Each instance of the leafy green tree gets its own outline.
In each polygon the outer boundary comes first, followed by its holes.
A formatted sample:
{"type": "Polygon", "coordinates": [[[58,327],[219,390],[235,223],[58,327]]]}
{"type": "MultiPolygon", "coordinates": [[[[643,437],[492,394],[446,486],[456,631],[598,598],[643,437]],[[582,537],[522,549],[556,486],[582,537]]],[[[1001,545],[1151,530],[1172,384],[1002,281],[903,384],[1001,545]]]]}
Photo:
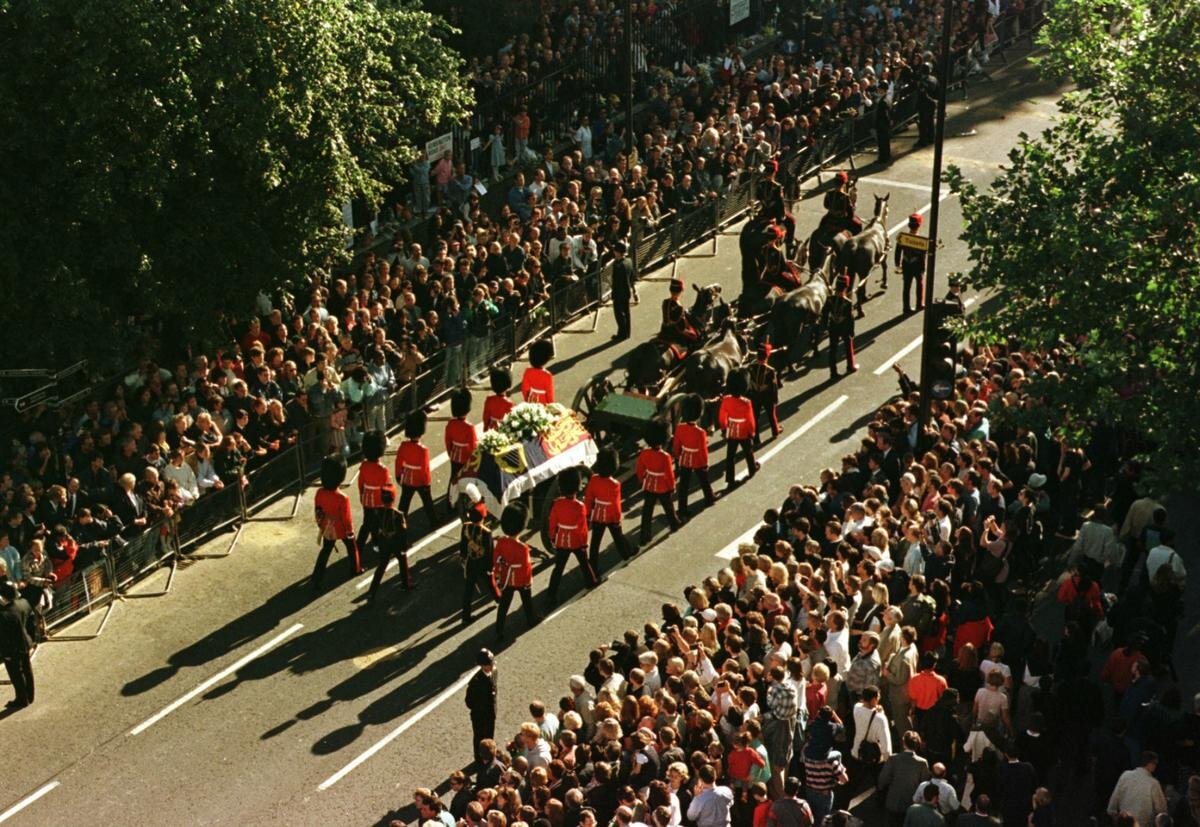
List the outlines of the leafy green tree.
{"type": "Polygon", "coordinates": [[[6,120],[0,135],[0,301],[6,309],[6,361],[39,366],[64,364],[79,356],[128,365],[132,350],[213,337],[221,313],[245,314],[258,293],[300,283],[310,274],[341,261],[347,241],[341,210],[351,197],[377,204],[387,189],[404,180],[418,140],[463,115],[470,100],[460,59],[444,45],[447,24],[406,0],[0,0],[0,108],[6,120]]]}
{"type": "Polygon", "coordinates": [[[946,174],[953,190],[961,195],[972,267],[967,282],[999,296],[999,312],[975,315],[969,323],[973,335],[988,341],[1014,337],[1031,346],[1071,350],[1081,366],[1063,377],[1039,377],[1031,387],[1047,404],[1017,414],[1031,424],[1083,439],[1091,423],[1103,422],[1145,435],[1153,473],[1178,482],[1194,471],[1200,451],[1200,231],[1196,219],[1200,198],[1200,4],[1192,0],[1124,0],[1100,5],[1086,0],[1057,0],[1040,38],[1048,51],[1041,68],[1053,78],[1075,82],[1078,88],[1063,98],[1056,123],[1037,137],[1025,136],[1009,157],[1011,162],[987,191],[980,191],[952,167],[946,174]]]}

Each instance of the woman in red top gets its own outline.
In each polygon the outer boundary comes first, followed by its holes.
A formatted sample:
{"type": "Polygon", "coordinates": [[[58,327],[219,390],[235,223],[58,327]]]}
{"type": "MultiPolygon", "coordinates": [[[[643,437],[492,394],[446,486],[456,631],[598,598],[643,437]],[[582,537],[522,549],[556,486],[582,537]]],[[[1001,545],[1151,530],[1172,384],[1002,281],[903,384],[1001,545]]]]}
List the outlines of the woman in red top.
{"type": "Polygon", "coordinates": [[[555,559],[549,586],[549,601],[551,606],[557,606],[558,589],[568,558],[574,555],[584,573],[589,589],[598,586],[600,582],[585,553],[588,542],[587,511],[578,497],[581,479],[576,469],[567,469],[558,475],[559,489],[562,495],[552,505],[548,519],[548,529],[555,551],[555,559]]]}
{"type": "Polygon", "coordinates": [[[678,511],[683,519],[689,518],[688,495],[693,473],[697,474],[707,505],[712,506],[717,498],[713,491],[708,473],[709,457],[706,430],[697,424],[703,412],[703,400],[696,394],[690,394],[682,401],[680,413],[682,421],[675,429],[672,442],[672,453],[679,468],[678,493],[678,511]]]}
{"type": "Polygon", "coordinates": [[[529,351],[530,366],[524,372],[522,379],[522,393],[524,401],[546,404],[555,402],[553,375],[545,368],[553,354],[553,344],[548,340],[542,339],[532,344],[529,351]]]}
{"type": "Polygon", "coordinates": [[[505,508],[501,516],[501,528],[504,535],[495,541],[493,552],[493,577],[500,594],[496,620],[496,634],[498,642],[503,642],[505,620],[515,592],[519,592],[528,625],[533,627],[539,620],[534,609],[531,588],[533,574],[530,547],[517,538],[526,525],[526,514],[520,506],[510,505],[505,508]]]}
{"type": "Polygon", "coordinates": [[[401,487],[399,510],[406,518],[414,495],[419,495],[431,530],[436,527],[436,515],[431,493],[431,474],[429,449],[420,442],[426,428],[426,417],[423,412],[417,411],[408,415],[405,426],[406,440],[401,443],[397,450],[395,469],[395,476],[401,487]]]}
{"type": "Polygon", "coordinates": [[[450,403],[452,417],[446,426],[444,434],[445,449],[451,465],[450,486],[456,481],[462,469],[470,459],[477,445],[477,437],[475,426],[466,420],[472,406],[472,395],[468,388],[459,388],[453,393],[450,403]]]}
{"type": "Polygon", "coordinates": [[[511,372],[505,368],[492,368],[489,375],[490,385],[493,393],[485,399],[483,410],[483,425],[484,431],[493,430],[504,416],[514,407],[514,403],[508,398],[508,393],[512,386],[512,379],[511,372]]]}
{"type": "Polygon", "coordinates": [[[747,397],[748,383],[745,373],[740,370],[730,373],[726,385],[726,395],[722,398],[718,414],[718,422],[726,436],[726,485],[731,488],[736,485],[735,474],[735,452],[740,448],[747,463],[749,475],[752,478],[760,466],[754,457],[753,440],[756,429],[753,404],[747,397]]]}
{"type": "Polygon", "coordinates": [[[643,506],[639,537],[641,546],[647,546],[651,537],[651,525],[655,504],[661,504],[668,517],[672,531],[677,530],[681,524],[671,496],[674,491],[676,482],[671,455],[663,449],[669,435],[668,425],[660,420],[653,420],[649,424],[645,438],[647,447],[640,452],[636,467],[636,473],[642,485],[645,502],[643,506]]]}
{"type": "Polygon", "coordinates": [[[621,522],[622,518],[621,483],[616,479],[619,463],[616,451],[609,447],[600,451],[584,493],[584,508],[592,527],[589,548],[589,561],[593,570],[599,574],[599,550],[605,529],[609,531],[623,559],[629,559],[632,555],[628,542],[624,536],[621,522]]]}
{"type": "Polygon", "coordinates": [[[353,564],[355,575],[363,573],[357,545],[354,536],[349,497],[340,491],[340,486],[345,477],[346,467],[340,456],[330,455],[323,460],[321,471],[321,486],[314,499],[316,521],[319,527],[321,546],[310,581],[314,591],[318,590],[330,555],[336,542],[341,539],[353,564]]]}

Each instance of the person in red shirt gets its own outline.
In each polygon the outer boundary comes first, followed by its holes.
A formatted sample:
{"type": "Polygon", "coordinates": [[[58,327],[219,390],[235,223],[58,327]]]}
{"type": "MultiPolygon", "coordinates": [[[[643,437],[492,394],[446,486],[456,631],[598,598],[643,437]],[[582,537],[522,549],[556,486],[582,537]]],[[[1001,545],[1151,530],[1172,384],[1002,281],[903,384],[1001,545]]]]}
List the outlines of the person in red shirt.
{"type": "Polygon", "coordinates": [[[936,672],[937,658],[934,652],[925,652],[920,656],[919,667],[920,671],[908,681],[908,694],[914,710],[914,720],[919,723],[921,716],[935,705],[948,686],[947,680],[936,672]]]}
{"type": "Polygon", "coordinates": [[[383,494],[385,490],[392,492],[394,499],[395,489],[390,471],[380,462],[388,442],[383,431],[373,431],[364,435],[362,449],[364,459],[360,466],[357,481],[360,503],[363,510],[363,519],[356,538],[356,544],[361,549],[369,548],[368,543],[372,540],[378,541],[379,512],[383,507],[383,494]]]}
{"type": "Polygon", "coordinates": [[[741,731],[734,736],[734,747],[727,755],[728,780],[736,792],[745,793],[751,785],[750,773],[753,766],[763,767],[767,764],[761,754],[751,746],[751,737],[747,732],[741,731]]]}
{"type": "Polygon", "coordinates": [[[605,448],[600,451],[593,469],[593,474],[585,488],[584,497],[585,510],[592,527],[589,548],[589,561],[593,570],[599,574],[599,549],[606,528],[609,532],[623,559],[629,560],[632,554],[622,528],[621,484],[616,478],[619,466],[618,456],[613,448],[605,448]]]}
{"type": "Polygon", "coordinates": [[[689,394],[681,403],[680,415],[682,421],[675,428],[672,443],[672,453],[679,468],[678,483],[678,512],[682,519],[689,519],[688,497],[693,473],[698,477],[707,505],[712,506],[718,498],[713,491],[709,477],[708,433],[698,422],[703,412],[703,401],[698,394],[689,394]]]}
{"type": "Polygon", "coordinates": [[[598,586],[600,581],[587,558],[588,531],[587,514],[584,504],[579,499],[580,478],[576,469],[567,469],[558,475],[559,490],[562,496],[556,499],[551,508],[548,519],[548,531],[555,550],[555,559],[549,586],[549,602],[552,607],[558,606],[558,589],[568,558],[573,554],[585,576],[589,589],[598,586]]]}
{"type": "Polygon", "coordinates": [[[495,541],[493,555],[493,579],[500,592],[496,621],[496,639],[501,644],[505,641],[504,632],[505,620],[515,592],[519,592],[528,626],[533,627],[540,619],[534,609],[531,587],[533,574],[530,547],[518,539],[526,524],[526,515],[524,509],[517,505],[508,505],[501,514],[501,529],[504,535],[495,541]]]}
{"type": "Polygon", "coordinates": [[[405,426],[405,440],[401,442],[397,450],[395,469],[395,476],[401,487],[399,510],[406,518],[414,495],[419,495],[431,530],[435,527],[436,515],[431,493],[431,474],[429,448],[420,442],[426,430],[426,416],[422,411],[416,411],[408,415],[405,426]]]}
{"type": "Polygon", "coordinates": [[[310,580],[313,591],[319,590],[329,557],[336,542],[341,539],[353,564],[355,575],[363,573],[352,522],[349,496],[339,491],[346,474],[346,467],[340,456],[328,456],[323,460],[320,474],[321,485],[314,498],[315,517],[320,533],[321,547],[310,580]]]}
{"type": "Polygon", "coordinates": [[[444,434],[445,449],[451,465],[450,486],[456,481],[461,470],[470,459],[477,444],[477,437],[475,426],[466,419],[472,407],[472,394],[468,388],[459,388],[452,394],[450,402],[452,418],[447,423],[444,434]]]}
{"type": "Polygon", "coordinates": [[[735,452],[740,448],[746,460],[750,477],[754,476],[760,466],[754,457],[753,440],[756,430],[755,417],[753,405],[746,395],[748,387],[747,377],[741,370],[732,372],[726,381],[726,393],[721,401],[718,414],[718,422],[725,435],[726,441],[726,465],[725,478],[727,487],[733,488],[736,484],[735,473],[735,452]]]}
{"type": "Polygon", "coordinates": [[[514,404],[507,395],[512,386],[512,376],[510,371],[506,368],[495,367],[490,370],[489,379],[493,393],[485,399],[483,410],[483,420],[484,432],[494,429],[502,418],[513,408],[514,404]]]}
{"type": "Polygon", "coordinates": [[[651,536],[651,526],[655,504],[661,504],[668,517],[672,531],[677,530],[681,524],[672,499],[676,482],[674,468],[671,456],[663,447],[667,442],[669,431],[667,424],[660,420],[654,420],[649,423],[645,437],[647,445],[639,454],[636,467],[636,474],[641,484],[645,501],[642,511],[639,539],[642,548],[649,543],[651,536]]]}
{"type": "Polygon", "coordinates": [[[553,354],[553,345],[548,339],[541,339],[532,344],[529,351],[530,366],[525,369],[522,379],[522,394],[524,401],[546,404],[555,402],[553,375],[545,367],[549,362],[553,354]]]}

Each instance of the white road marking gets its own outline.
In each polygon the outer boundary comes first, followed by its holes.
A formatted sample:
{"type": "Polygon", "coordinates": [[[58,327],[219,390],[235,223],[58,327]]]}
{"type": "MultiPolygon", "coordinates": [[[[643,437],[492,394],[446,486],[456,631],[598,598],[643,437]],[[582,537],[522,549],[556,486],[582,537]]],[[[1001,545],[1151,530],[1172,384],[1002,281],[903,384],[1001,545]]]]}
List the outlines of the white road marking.
{"type": "MultiPolygon", "coordinates": [[[[413,545],[408,552],[410,556],[461,526],[461,522],[452,520],[413,545]]],[[[357,591],[369,585],[374,574],[365,577],[354,585],[357,591]]],[[[389,572],[399,564],[393,556],[389,562],[385,572],[389,572]]]]}
{"type": "Polygon", "coordinates": [[[129,736],[136,736],[179,708],[280,643],[304,627],[302,623],[296,623],[262,645],[203,682],[198,686],[163,709],[130,731],[129,736]]]}
{"type": "Polygon", "coordinates": [[[473,668],[394,729],[319,785],[318,790],[323,791],[330,788],[355,769],[375,755],[451,697],[469,682],[475,670],[473,668]]]}
{"type": "Polygon", "coordinates": [[[2,813],[0,813],[0,823],[3,823],[59,786],[60,782],[56,780],[46,784],[25,798],[10,807],[2,813]]]}
{"type": "MultiPolygon", "coordinates": [[[[888,232],[888,236],[894,235],[908,226],[908,219],[907,217],[892,227],[888,232]]],[[[949,189],[944,189],[939,198],[939,203],[947,199],[953,194],[949,189]]],[[[915,212],[920,215],[925,215],[930,209],[933,203],[928,203],[915,212]]]]}
{"type": "Polygon", "coordinates": [[[930,186],[925,184],[916,184],[872,176],[858,179],[859,184],[867,184],[908,189],[929,193],[930,191],[930,186]]]}
{"type": "Polygon", "coordinates": [[[848,809],[852,810],[860,805],[868,799],[875,791],[875,787],[872,786],[851,799],[848,805],[848,809]]]}
{"type": "Polygon", "coordinates": [[[738,549],[741,544],[751,541],[761,524],[753,526],[727,545],[727,546],[720,551],[716,553],[716,557],[727,560],[731,560],[738,555],[738,549]]]}
{"type": "MultiPolygon", "coordinates": [[[[875,376],[880,376],[922,344],[923,340],[923,335],[917,337],[911,342],[879,366],[874,372],[875,376]]],[[[975,303],[976,297],[971,297],[964,300],[964,308],[968,308],[975,303]]]]}

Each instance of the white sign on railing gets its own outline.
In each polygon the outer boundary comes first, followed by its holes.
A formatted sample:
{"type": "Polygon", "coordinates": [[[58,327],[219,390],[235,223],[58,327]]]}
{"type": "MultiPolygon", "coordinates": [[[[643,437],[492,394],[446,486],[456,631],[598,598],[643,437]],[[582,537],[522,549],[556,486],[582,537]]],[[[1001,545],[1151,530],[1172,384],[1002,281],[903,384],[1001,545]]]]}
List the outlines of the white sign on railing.
{"type": "Polygon", "coordinates": [[[730,25],[734,25],[748,18],[750,13],[750,0],[730,0],[730,17],[729,21],[730,25]]]}

